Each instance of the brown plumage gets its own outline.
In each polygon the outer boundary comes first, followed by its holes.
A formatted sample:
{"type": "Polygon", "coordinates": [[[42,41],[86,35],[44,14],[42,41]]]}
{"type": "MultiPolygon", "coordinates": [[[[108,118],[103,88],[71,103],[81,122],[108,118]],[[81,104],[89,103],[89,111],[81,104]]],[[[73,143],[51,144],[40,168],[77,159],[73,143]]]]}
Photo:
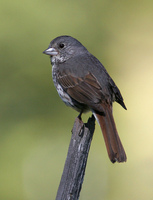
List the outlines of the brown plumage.
{"type": "Polygon", "coordinates": [[[66,105],[70,106],[76,110],[81,113],[79,116],[83,113],[88,111],[92,111],[100,125],[104,138],[109,157],[112,162],[126,162],[126,155],[118,134],[113,117],[112,110],[112,105],[113,101],[118,102],[125,110],[126,108],[122,96],[118,88],[107,72],[103,65],[99,62],[100,61],[87,51],[87,50],[80,42],[73,38],[69,36],[62,36],[57,38],[56,38],[50,43],[49,48],[44,51],[45,54],[50,55],[52,66],[52,74],[54,83],[59,95],[66,105]]]}
{"type": "MultiPolygon", "coordinates": [[[[127,158],[123,147],[120,140],[116,127],[112,113],[112,107],[109,102],[105,100],[107,99],[103,97],[102,93],[102,89],[95,77],[91,74],[90,73],[86,75],[84,79],[71,76],[63,74],[63,76],[59,75],[58,80],[59,83],[70,96],[78,102],[82,104],[86,103],[92,110],[101,128],[105,142],[108,154],[111,161],[112,162],[125,162],[127,158]],[[106,99],[102,102],[102,98],[106,99]]],[[[84,111],[88,110],[88,107],[82,106],[86,109],[84,111]]]]}
{"type": "Polygon", "coordinates": [[[105,116],[99,115],[100,114],[95,114],[97,118],[101,128],[105,142],[109,158],[110,158],[111,162],[125,162],[127,159],[125,152],[119,137],[113,117],[112,112],[112,111],[111,107],[105,106],[105,116]]]}

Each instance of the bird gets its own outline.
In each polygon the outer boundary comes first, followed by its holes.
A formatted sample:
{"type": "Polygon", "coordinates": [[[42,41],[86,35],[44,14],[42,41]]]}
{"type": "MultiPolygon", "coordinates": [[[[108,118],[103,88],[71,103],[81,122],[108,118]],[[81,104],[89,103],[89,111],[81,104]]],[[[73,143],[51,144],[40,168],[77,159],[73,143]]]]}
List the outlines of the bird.
{"type": "Polygon", "coordinates": [[[119,162],[117,163],[125,162],[127,158],[126,154],[118,134],[117,130],[113,116],[113,102],[115,101],[121,105],[126,111],[127,109],[120,91],[113,80],[108,73],[100,61],[93,55],[76,39],[72,37],[67,35],[63,35],[55,38],[50,42],[49,46],[43,53],[50,56],[50,59],[52,67],[52,76],[54,84],[58,93],[60,97],[67,106],[71,107],[80,113],[78,117],[81,119],[81,115],[86,112],[91,111],[98,122],[101,128],[109,158],[112,163],[119,162]]]}

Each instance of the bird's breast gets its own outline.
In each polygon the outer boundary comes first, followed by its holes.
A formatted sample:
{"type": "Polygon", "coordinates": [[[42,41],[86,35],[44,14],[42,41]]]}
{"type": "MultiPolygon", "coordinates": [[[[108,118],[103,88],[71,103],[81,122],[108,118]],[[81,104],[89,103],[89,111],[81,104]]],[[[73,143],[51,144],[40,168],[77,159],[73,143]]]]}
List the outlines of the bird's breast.
{"type": "Polygon", "coordinates": [[[52,67],[52,76],[54,84],[59,95],[63,102],[68,106],[73,107],[74,106],[71,98],[63,89],[62,87],[58,82],[57,76],[57,72],[56,65],[53,64],[52,67]]]}

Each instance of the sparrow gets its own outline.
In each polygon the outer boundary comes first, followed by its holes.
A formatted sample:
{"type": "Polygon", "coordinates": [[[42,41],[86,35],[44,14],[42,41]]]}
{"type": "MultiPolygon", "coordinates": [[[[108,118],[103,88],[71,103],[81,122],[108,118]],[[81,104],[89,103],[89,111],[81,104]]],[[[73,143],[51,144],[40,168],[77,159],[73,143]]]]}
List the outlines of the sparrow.
{"type": "Polygon", "coordinates": [[[80,113],[79,117],[81,120],[81,115],[86,112],[91,111],[100,125],[103,135],[109,157],[112,163],[119,162],[125,162],[127,159],[126,154],[118,134],[113,116],[112,109],[112,105],[115,100],[118,103],[125,109],[127,109],[124,103],[123,98],[118,88],[100,61],[94,56],[76,39],[70,36],[59,36],[51,41],[48,48],[42,53],[50,56],[50,59],[52,67],[52,76],[54,84],[60,97],[66,105],[71,107],[80,113]]]}

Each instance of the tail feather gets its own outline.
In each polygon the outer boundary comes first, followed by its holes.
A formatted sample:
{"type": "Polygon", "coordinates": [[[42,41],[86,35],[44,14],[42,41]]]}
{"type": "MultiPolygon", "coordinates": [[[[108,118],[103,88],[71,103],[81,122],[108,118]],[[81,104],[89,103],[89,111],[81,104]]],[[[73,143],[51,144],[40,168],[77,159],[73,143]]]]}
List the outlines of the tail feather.
{"type": "Polygon", "coordinates": [[[127,159],[126,154],[123,147],[118,134],[114,120],[112,113],[112,111],[111,107],[105,106],[104,111],[105,109],[105,116],[99,115],[101,114],[94,113],[94,114],[98,121],[102,130],[102,131],[104,138],[108,154],[111,161],[113,163],[117,161],[118,162],[125,162],[127,159]]]}

